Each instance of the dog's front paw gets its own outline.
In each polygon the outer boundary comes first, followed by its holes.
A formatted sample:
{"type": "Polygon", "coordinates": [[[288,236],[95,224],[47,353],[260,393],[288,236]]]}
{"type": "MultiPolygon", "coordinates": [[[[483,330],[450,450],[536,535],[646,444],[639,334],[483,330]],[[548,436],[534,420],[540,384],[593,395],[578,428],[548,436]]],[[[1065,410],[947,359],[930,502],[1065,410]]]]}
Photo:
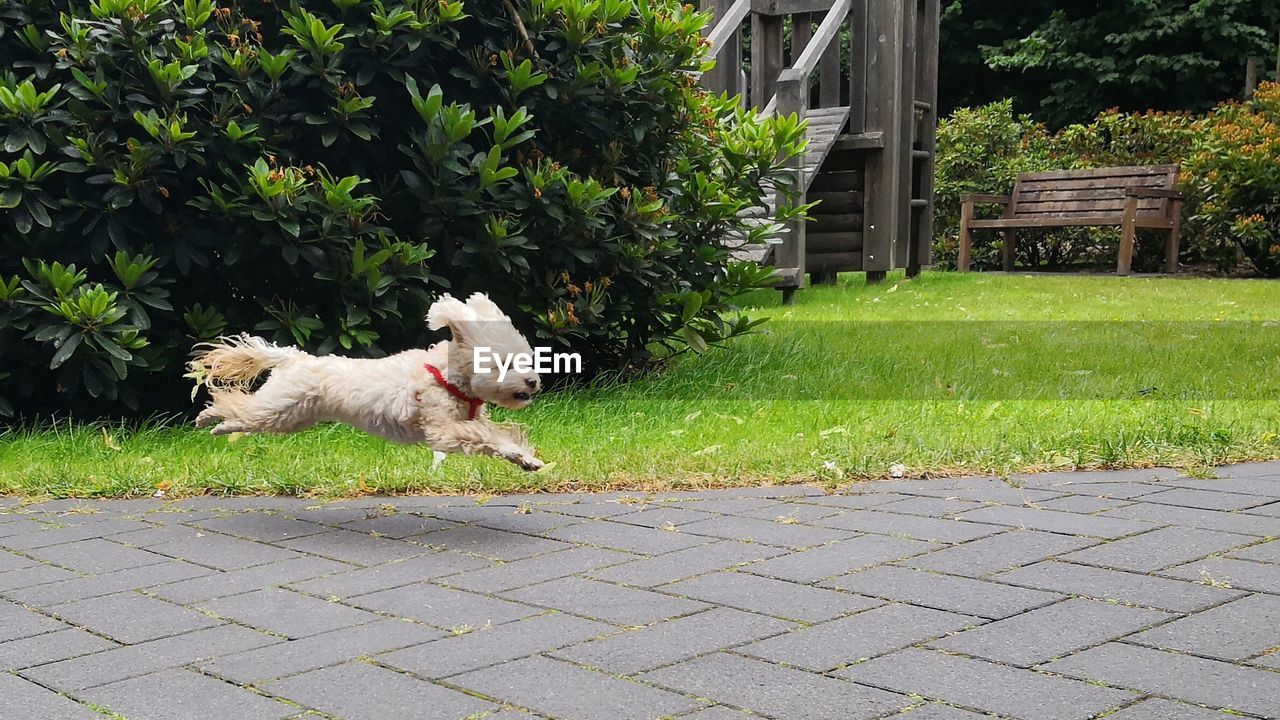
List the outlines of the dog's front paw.
{"type": "Polygon", "coordinates": [[[545,465],[542,461],[531,455],[525,455],[516,461],[519,466],[525,471],[534,472],[541,470],[545,465]]]}

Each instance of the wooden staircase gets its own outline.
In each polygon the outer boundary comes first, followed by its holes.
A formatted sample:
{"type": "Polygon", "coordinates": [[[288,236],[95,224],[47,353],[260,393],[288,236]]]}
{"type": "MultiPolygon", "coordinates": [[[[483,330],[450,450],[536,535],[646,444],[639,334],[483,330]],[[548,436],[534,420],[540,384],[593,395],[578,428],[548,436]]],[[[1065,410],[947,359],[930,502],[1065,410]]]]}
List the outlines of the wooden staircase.
{"type": "MultiPolygon", "coordinates": [[[[791,164],[802,192],[795,202],[821,201],[807,223],[793,222],[770,245],[743,248],[738,256],[776,266],[785,300],[805,284],[806,274],[813,283],[832,282],[840,271],[865,271],[869,282],[881,281],[888,270],[905,267],[912,276],[929,263],[932,229],[938,50],[939,0],[735,0],[702,0],[717,20],[708,35],[717,66],[702,77],[704,85],[715,92],[732,91],[766,113],[797,113],[807,119],[808,151],[791,164]],[[751,28],[751,58],[742,58],[742,29],[749,20],[751,28]],[[849,63],[842,63],[842,37],[849,40],[849,63]],[[788,24],[791,28],[789,49],[784,41],[788,24]]],[[[756,216],[773,216],[773,202],[755,211],[756,216]]]]}

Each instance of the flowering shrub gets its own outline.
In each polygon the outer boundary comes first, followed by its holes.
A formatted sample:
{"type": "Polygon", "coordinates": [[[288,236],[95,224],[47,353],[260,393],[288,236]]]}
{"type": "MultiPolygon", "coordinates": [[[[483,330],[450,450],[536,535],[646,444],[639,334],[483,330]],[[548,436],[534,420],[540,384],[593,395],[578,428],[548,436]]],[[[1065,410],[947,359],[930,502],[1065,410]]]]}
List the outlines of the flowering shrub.
{"type": "Polygon", "coordinates": [[[1196,203],[1189,220],[1192,231],[1209,242],[1238,247],[1261,275],[1280,278],[1280,83],[1263,84],[1251,102],[1221,105],[1206,121],[1202,138],[1183,166],[1182,184],[1196,203]]]}
{"type": "Polygon", "coordinates": [[[738,213],[772,193],[787,159],[801,151],[801,129],[795,117],[761,121],[730,99],[711,96],[695,87],[705,48],[702,14],[668,0],[344,0],[305,4],[255,0],[6,0],[0,3],[0,372],[0,412],[152,410],[183,407],[181,361],[193,342],[244,329],[315,351],[374,355],[425,343],[424,308],[441,290],[488,292],[547,344],[572,344],[595,370],[644,361],[655,345],[704,347],[751,327],[730,312],[736,294],[767,283],[767,271],[732,262],[720,239],[738,233],[759,241],[769,228],[745,226],[738,213]]]}

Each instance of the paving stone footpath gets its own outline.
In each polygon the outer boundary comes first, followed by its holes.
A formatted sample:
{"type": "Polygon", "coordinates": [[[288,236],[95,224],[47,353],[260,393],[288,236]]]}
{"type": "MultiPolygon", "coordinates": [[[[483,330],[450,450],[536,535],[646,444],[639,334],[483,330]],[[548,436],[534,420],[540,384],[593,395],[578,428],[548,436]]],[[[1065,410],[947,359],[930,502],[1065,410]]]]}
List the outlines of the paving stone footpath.
{"type": "Polygon", "coordinates": [[[806,486],[655,494],[537,495],[498,498],[404,497],[335,501],[259,498],[23,503],[0,497],[0,720],[260,720],[294,718],[357,720],[742,718],[956,720],[996,717],[1030,720],[1197,720],[1280,717],[1280,473],[1280,463],[1221,467],[1213,480],[1160,470],[899,481],[856,485],[835,495],[806,486]]]}

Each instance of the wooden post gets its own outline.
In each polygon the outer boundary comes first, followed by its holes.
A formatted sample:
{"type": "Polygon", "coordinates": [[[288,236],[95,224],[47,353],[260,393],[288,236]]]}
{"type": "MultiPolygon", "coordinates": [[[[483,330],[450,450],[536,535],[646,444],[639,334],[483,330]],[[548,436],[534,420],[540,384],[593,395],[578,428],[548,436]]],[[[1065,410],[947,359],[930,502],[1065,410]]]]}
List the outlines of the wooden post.
{"type": "MultiPolygon", "coordinates": [[[[791,294],[786,291],[803,287],[806,268],[806,250],[805,219],[788,220],[782,244],[774,249],[774,263],[782,277],[779,287],[784,291],[784,301],[790,300],[791,294]]],[[[808,74],[790,70],[780,76],[777,86],[777,112],[779,116],[795,114],[804,119],[809,102],[808,74]]],[[[800,204],[806,203],[806,191],[804,177],[806,156],[802,153],[788,160],[788,167],[792,177],[793,193],[789,199],[791,203],[800,204]]]]}
{"type": "Polygon", "coordinates": [[[841,106],[841,37],[838,33],[836,37],[827,47],[821,59],[819,68],[819,107],[827,108],[841,106]]]}
{"type": "Polygon", "coordinates": [[[912,115],[911,81],[914,77],[909,29],[914,16],[914,4],[900,0],[869,0],[867,9],[866,130],[883,132],[883,146],[879,151],[870,153],[866,165],[863,263],[870,282],[883,278],[884,272],[895,267],[895,255],[909,226],[910,198],[909,178],[911,158],[910,145],[912,115]]]}
{"type": "Polygon", "coordinates": [[[1249,57],[1246,62],[1246,74],[1244,92],[1244,98],[1248,99],[1253,97],[1257,90],[1260,64],[1259,59],[1254,57],[1249,57]]]}
{"type": "Polygon", "coordinates": [[[791,38],[791,48],[789,64],[793,64],[810,42],[813,34],[812,13],[798,13],[791,16],[792,27],[791,38]]]}
{"type": "Polygon", "coordinates": [[[849,19],[850,35],[849,102],[850,112],[848,127],[850,133],[859,134],[865,132],[867,115],[866,94],[867,66],[868,54],[867,0],[853,0],[849,19]]]}
{"type": "MultiPolygon", "coordinates": [[[[739,78],[741,74],[741,32],[734,32],[721,48],[714,48],[717,53],[717,66],[704,76],[702,83],[709,90],[715,93],[728,92],[732,95],[745,90],[740,87],[739,78]]],[[[712,19],[704,29],[704,34],[708,34],[715,28],[715,23],[732,4],[732,0],[701,0],[701,9],[712,13],[712,19]]]]}
{"type": "Polygon", "coordinates": [[[922,268],[931,264],[935,204],[934,191],[936,160],[936,137],[938,92],[940,21],[940,0],[920,0],[918,22],[919,40],[916,85],[919,100],[925,104],[920,125],[921,136],[918,140],[922,150],[930,153],[929,158],[920,163],[919,197],[928,201],[928,205],[918,210],[915,225],[915,234],[907,261],[907,276],[917,276],[922,268]]]}
{"type": "Polygon", "coordinates": [[[782,69],[783,51],[783,17],[752,12],[751,17],[752,26],[751,59],[751,106],[762,110],[770,101],[779,75],[782,69]]]}

